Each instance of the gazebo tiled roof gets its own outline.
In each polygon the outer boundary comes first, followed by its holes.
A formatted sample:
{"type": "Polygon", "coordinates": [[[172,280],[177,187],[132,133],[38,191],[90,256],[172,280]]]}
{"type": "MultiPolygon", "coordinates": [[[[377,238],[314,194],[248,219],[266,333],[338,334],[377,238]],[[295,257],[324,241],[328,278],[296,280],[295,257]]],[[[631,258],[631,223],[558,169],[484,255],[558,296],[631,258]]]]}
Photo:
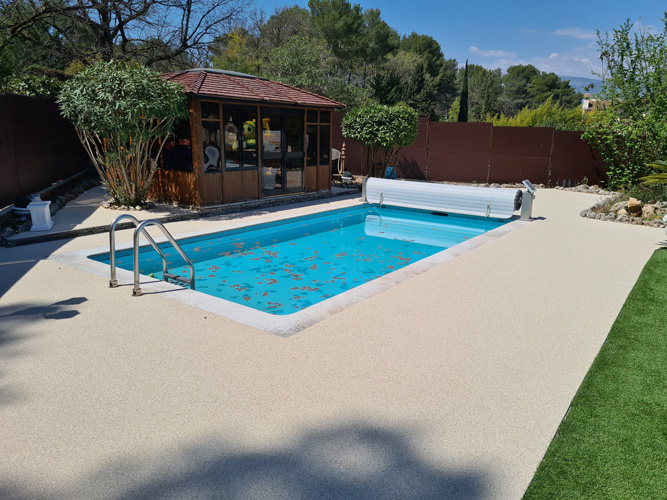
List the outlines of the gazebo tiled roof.
{"type": "Polygon", "coordinates": [[[346,106],[334,100],[292,86],[246,74],[214,69],[193,69],[162,75],[165,79],[182,83],[185,87],[185,93],[199,97],[210,97],[284,105],[294,105],[324,108],[340,108],[346,106]]]}

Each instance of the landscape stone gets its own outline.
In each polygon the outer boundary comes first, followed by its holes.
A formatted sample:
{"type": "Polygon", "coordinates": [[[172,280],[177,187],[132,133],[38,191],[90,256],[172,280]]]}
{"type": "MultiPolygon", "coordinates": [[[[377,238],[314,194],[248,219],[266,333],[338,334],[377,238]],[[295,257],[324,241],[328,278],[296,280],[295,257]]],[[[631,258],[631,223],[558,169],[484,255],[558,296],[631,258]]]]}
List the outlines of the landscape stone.
{"type": "Polygon", "coordinates": [[[627,203],[626,211],[632,216],[640,216],[642,213],[642,207],[641,202],[634,198],[630,198],[627,203]]]}

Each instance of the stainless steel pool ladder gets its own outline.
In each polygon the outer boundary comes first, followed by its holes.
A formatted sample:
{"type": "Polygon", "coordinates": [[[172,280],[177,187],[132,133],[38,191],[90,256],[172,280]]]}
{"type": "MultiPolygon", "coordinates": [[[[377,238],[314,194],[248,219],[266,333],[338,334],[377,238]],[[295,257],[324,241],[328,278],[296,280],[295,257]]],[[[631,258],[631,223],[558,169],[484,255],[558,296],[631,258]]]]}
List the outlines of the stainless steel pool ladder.
{"type": "Polygon", "coordinates": [[[180,283],[188,284],[191,289],[195,290],[195,283],[194,266],[192,262],[163,224],[154,219],[149,219],[140,223],[134,216],[127,214],[122,214],[115,219],[112,223],[109,230],[110,252],[110,271],[111,273],[109,285],[111,288],[119,286],[116,277],[115,252],[115,230],[117,225],[121,220],[128,219],[132,221],[136,227],[134,232],[133,241],[133,259],[134,281],[133,296],[138,296],[142,294],[139,284],[139,243],[140,235],[143,234],[148,241],[161,257],[163,264],[163,280],[169,282],[170,280],[180,283]],[[158,226],[169,241],[188,265],[190,270],[190,277],[181,276],[168,272],[168,264],[166,255],[147,231],[146,227],[151,225],[158,226]]]}

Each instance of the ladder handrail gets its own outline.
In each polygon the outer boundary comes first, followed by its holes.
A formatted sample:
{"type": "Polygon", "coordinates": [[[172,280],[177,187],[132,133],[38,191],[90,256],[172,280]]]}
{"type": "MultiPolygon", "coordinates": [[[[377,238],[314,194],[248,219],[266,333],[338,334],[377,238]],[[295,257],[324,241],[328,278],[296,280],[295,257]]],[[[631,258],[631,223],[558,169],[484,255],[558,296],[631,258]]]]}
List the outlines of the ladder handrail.
{"type": "MultiPolygon", "coordinates": [[[[141,290],[139,286],[139,241],[141,233],[148,235],[144,227],[154,225],[159,227],[172,245],[186,262],[190,269],[190,283],[191,289],[195,290],[195,274],[194,265],[192,262],[162,223],[154,219],[149,219],[140,223],[136,228],[134,233],[133,242],[134,261],[133,265],[134,269],[134,284],[133,295],[141,295],[141,290]]],[[[148,237],[149,241],[163,257],[163,267],[166,273],[167,266],[166,262],[166,258],[152,238],[148,237]]]]}
{"type": "MultiPolygon", "coordinates": [[[[111,223],[109,231],[110,261],[110,279],[109,286],[113,288],[119,286],[116,278],[115,241],[115,232],[117,224],[124,219],[128,219],[132,221],[136,227],[140,225],[139,219],[129,214],[121,214],[111,223]]],[[[144,235],[149,242],[157,251],[161,256],[163,260],[163,271],[167,273],[166,257],[155,241],[146,230],[143,230],[144,235]]]]}

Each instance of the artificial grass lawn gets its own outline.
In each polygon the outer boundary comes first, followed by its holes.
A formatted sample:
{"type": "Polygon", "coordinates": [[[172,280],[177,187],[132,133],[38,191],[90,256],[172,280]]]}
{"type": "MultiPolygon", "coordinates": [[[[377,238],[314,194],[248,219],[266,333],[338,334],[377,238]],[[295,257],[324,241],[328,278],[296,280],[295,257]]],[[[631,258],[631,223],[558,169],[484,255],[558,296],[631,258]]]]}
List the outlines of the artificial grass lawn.
{"type": "Polygon", "coordinates": [[[524,496],[524,500],[539,499],[667,499],[667,249],[658,249],[647,263],[617,318],[606,340],[571,404],[570,408],[524,496]]]}

